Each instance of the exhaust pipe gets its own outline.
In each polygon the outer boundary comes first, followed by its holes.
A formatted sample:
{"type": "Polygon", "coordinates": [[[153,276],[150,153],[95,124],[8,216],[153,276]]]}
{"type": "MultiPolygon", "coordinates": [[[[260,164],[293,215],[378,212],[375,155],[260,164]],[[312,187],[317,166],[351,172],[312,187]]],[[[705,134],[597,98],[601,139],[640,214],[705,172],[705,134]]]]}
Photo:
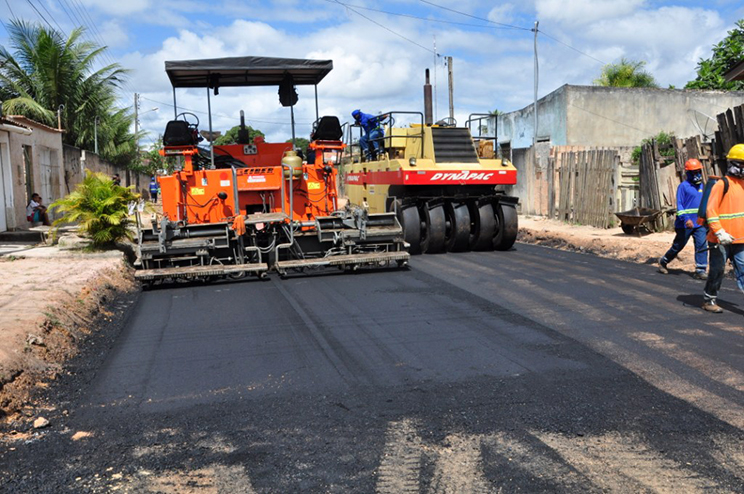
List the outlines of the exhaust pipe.
{"type": "Polygon", "coordinates": [[[432,95],[432,87],[430,83],[430,74],[429,69],[426,69],[425,74],[424,97],[424,121],[425,125],[430,126],[433,124],[432,95]]]}

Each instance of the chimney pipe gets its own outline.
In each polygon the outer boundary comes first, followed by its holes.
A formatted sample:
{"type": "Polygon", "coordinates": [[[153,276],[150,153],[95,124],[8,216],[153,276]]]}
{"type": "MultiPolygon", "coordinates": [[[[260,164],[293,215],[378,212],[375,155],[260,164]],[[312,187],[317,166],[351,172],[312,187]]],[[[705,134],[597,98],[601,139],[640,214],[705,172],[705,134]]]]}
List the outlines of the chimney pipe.
{"type": "Polygon", "coordinates": [[[425,74],[424,97],[424,121],[425,125],[431,126],[433,123],[432,98],[432,87],[430,83],[430,74],[429,69],[426,69],[425,74]]]}

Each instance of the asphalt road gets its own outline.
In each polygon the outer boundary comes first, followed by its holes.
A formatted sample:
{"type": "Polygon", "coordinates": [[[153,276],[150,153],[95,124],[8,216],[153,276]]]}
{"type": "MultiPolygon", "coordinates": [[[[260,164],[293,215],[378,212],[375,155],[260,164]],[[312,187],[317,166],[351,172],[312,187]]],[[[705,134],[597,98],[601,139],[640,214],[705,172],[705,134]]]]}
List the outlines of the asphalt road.
{"type": "Polygon", "coordinates": [[[657,274],[655,268],[520,244],[512,251],[414,257],[411,270],[336,274],[159,289],[143,293],[108,351],[92,356],[58,386],[62,393],[50,427],[24,443],[1,446],[1,492],[223,492],[227,493],[362,492],[396,493],[563,492],[744,492],[744,298],[727,279],[721,296],[724,315],[707,314],[700,309],[702,284],[683,273],[657,274]]]}

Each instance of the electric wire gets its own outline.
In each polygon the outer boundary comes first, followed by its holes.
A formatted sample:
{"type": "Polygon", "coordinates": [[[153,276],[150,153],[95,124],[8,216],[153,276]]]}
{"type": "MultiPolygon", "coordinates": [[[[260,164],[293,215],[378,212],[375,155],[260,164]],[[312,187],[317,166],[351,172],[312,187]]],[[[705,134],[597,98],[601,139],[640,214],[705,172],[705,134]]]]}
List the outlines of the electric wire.
{"type": "Polygon", "coordinates": [[[575,51],[580,54],[598,62],[604,65],[607,65],[607,63],[588,54],[583,52],[572,46],[568,44],[563,42],[556,38],[548,34],[540,29],[538,29],[538,33],[542,34],[556,42],[561,44],[575,51]]]}
{"type": "Polygon", "coordinates": [[[65,32],[57,22],[56,20],[49,11],[41,0],[36,0],[37,2],[42,8],[49,16],[52,20],[59,30],[61,32],[65,35],[65,32]]]}
{"type": "Polygon", "coordinates": [[[431,2],[427,0],[420,0],[421,2],[432,6],[468,17],[504,27],[507,28],[526,31],[532,31],[532,28],[527,28],[494,21],[484,18],[465,13],[460,11],[431,2]]]}
{"type": "Polygon", "coordinates": [[[37,14],[39,18],[43,20],[49,27],[50,29],[54,30],[53,26],[49,23],[49,22],[34,5],[31,1],[32,0],[26,0],[27,2],[37,14]]]}
{"type": "Polygon", "coordinates": [[[364,10],[381,13],[389,15],[414,19],[429,22],[454,25],[487,29],[513,29],[510,27],[497,27],[480,24],[465,23],[445,20],[441,19],[426,18],[410,14],[392,12],[358,5],[352,5],[334,0],[324,0],[327,2],[334,4],[340,4],[346,7],[351,7],[364,10]]]}
{"type": "Polygon", "coordinates": [[[435,51],[420,44],[413,40],[402,35],[378,22],[363,14],[359,12],[352,7],[342,4],[339,0],[334,0],[335,3],[344,7],[385,30],[429,52],[437,55],[435,51]]]}

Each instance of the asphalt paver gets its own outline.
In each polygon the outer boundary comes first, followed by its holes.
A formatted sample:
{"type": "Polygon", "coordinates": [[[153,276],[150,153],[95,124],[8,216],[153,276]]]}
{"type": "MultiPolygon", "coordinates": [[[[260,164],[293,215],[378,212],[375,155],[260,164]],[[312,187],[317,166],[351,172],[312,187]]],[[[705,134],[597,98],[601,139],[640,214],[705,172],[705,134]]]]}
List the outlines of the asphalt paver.
{"type": "Polygon", "coordinates": [[[727,279],[721,295],[722,315],[702,312],[702,283],[684,274],[662,276],[651,267],[519,244],[513,251],[415,256],[410,269],[320,274],[259,281],[167,286],[143,293],[107,352],[97,354],[58,385],[61,402],[49,426],[21,442],[3,444],[0,453],[1,490],[12,492],[410,492],[741,492],[744,488],[744,363],[743,298],[727,279]]]}

